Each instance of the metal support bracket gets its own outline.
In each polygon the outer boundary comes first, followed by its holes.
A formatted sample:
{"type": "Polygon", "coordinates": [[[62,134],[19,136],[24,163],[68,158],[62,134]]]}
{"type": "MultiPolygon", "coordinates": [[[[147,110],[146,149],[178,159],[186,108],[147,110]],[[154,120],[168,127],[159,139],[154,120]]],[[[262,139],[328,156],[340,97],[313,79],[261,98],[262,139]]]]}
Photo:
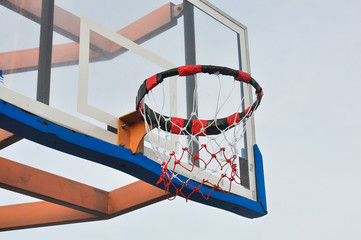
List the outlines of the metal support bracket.
{"type": "Polygon", "coordinates": [[[146,133],[145,124],[139,115],[138,111],[133,111],[119,118],[118,119],[118,134],[117,145],[130,149],[131,149],[133,155],[137,152],[144,153],[144,137],[146,133]]]}

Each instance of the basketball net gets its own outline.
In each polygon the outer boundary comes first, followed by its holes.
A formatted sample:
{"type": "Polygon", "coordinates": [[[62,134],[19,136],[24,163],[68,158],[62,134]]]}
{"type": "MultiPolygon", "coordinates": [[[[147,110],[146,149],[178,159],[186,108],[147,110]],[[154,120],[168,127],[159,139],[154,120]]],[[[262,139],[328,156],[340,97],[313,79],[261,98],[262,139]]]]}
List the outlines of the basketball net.
{"type": "Polygon", "coordinates": [[[147,108],[140,111],[144,120],[147,132],[145,146],[151,149],[153,157],[151,157],[161,165],[161,173],[157,184],[162,185],[168,194],[168,199],[172,200],[179,195],[188,200],[193,194],[198,193],[208,200],[212,191],[220,191],[227,194],[233,193],[235,189],[243,187],[240,175],[240,158],[246,158],[245,153],[246,144],[245,135],[248,120],[252,117],[255,108],[248,107],[245,111],[245,103],[242,91],[243,86],[245,91],[249,91],[250,86],[234,79],[233,77],[217,74],[195,73],[194,77],[195,85],[193,96],[186,96],[185,81],[190,81],[184,76],[176,76],[178,101],[174,101],[175,97],[168,94],[169,81],[165,81],[159,86],[150,90],[145,96],[142,103],[147,108]],[[186,102],[193,98],[191,110],[186,112],[186,102]],[[226,126],[220,126],[219,118],[227,121],[226,126]],[[174,108],[178,109],[177,116],[174,116],[174,108]],[[245,113],[243,117],[239,117],[240,111],[245,113]]]}

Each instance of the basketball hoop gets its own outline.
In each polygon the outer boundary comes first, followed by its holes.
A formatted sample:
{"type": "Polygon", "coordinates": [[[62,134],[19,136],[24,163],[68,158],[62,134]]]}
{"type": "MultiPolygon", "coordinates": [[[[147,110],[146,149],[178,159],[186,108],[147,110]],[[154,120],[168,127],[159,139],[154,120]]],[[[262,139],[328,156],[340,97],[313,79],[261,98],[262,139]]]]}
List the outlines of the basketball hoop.
{"type": "MultiPolygon", "coordinates": [[[[204,65],[189,65],[168,70],[157,74],[145,80],[139,88],[136,103],[136,108],[144,120],[151,149],[162,167],[162,172],[157,184],[163,183],[165,191],[174,194],[174,198],[179,194],[188,200],[191,195],[198,192],[207,200],[213,190],[221,191],[225,193],[233,193],[237,188],[241,188],[242,180],[239,173],[238,159],[242,156],[241,149],[245,148],[243,144],[247,121],[260,104],[263,94],[262,88],[248,73],[224,67],[204,65]],[[218,98],[212,119],[204,119],[198,112],[198,108],[194,107],[191,115],[186,118],[168,115],[162,106],[159,110],[153,109],[152,103],[157,102],[156,98],[147,97],[152,90],[167,78],[175,76],[196,76],[203,73],[216,76],[221,85],[223,76],[232,76],[234,84],[252,86],[255,90],[255,101],[245,109],[243,97],[236,101],[219,104],[220,90],[217,94],[218,98]],[[236,105],[236,110],[230,115],[220,116],[220,110],[229,105],[236,105]],[[173,146],[167,149],[161,142],[167,143],[174,135],[178,138],[173,146]]],[[[230,100],[228,95],[225,100],[230,100]]]]}

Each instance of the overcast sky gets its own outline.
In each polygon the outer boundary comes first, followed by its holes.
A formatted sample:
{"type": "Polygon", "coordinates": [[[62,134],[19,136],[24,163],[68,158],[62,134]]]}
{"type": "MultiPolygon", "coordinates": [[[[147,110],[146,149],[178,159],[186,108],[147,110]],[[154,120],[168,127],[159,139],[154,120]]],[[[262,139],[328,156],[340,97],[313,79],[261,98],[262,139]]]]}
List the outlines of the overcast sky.
{"type": "MultiPolygon", "coordinates": [[[[261,107],[256,112],[256,134],[257,142],[263,155],[268,209],[268,215],[257,219],[247,219],[231,213],[192,202],[185,203],[184,199],[179,198],[174,201],[163,201],[145,208],[105,221],[38,228],[0,233],[0,239],[184,239],[338,239],[359,239],[361,235],[361,193],[359,189],[361,182],[361,171],[360,107],[361,97],[359,93],[361,76],[361,0],[276,0],[272,1],[212,0],[212,3],[248,27],[248,32],[252,75],[263,87],[265,94],[261,107]]],[[[107,190],[113,190],[121,179],[118,172],[92,163],[83,164],[81,160],[50,151],[45,159],[32,144],[23,140],[22,145],[26,150],[20,152],[14,147],[0,152],[1,156],[14,160],[14,151],[19,161],[46,170],[57,169],[57,174],[107,190]],[[66,164],[72,164],[73,168],[65,168],[66,164]]],[[[20,203],[35,200],[21,195],[0,190],[0,205],[20,203]]],[[[58,0],[59,5],[66,1],[58,0]]]]}

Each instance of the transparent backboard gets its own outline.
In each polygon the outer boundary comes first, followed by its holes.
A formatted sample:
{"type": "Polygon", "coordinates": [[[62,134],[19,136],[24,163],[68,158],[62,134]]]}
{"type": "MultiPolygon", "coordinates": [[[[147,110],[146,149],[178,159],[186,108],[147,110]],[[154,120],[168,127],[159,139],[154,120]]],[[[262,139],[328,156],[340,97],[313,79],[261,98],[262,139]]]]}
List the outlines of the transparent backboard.
{"type": "MultiPolygon", "coordinates": [[[[9,24],[1,24],[1,31],[6,34],[0,46],[0,67],[4,81],[0,87],[0,95],[1,99],[29,112],[72,130],[94,137],[113,144],[117,144],[117,121],[119,117],[135,110],[135,99],[139,87],[145,79],[161,71],[183,65],[195,64],[224,66],[250,72],[248,52],[247,32],[244,26],[206,1],[201,0],[175,1],[171,2],[162,0],[152,1],[137,0],[131,1],[69,1],[55,0],[52,47],[50,87],[45,93],[39,93],[38,81],[44,70],[39,65],[39,58],[42,58],[40,34],[41,1],[27,1],[23,4],[11,0],[2,2],[0,12],[7,12],[5,20],[5,14],[0,14],[0,22],[9,24]],[[39,94],[48,95],[48,102],[40,101],[39,94]]],[[[246,128],[246,136],[244,141],[240,172],[244,179],[242,191],[235,193],[257,202],[257,194],[254,152],[255,138],[253,117],[246,128]]],[[[185,87],[174,78],[167,83],[166,90],[173,100],[170,104],[174,116],[185,114],[184,103],[185,87]]],[[[252,89],[239,88],[239,97],[245,99],[245,105],[252,105],[252,89]]],[[[212,105],[200,100],[199,111],[212,111],[212,105]]],[[[206,92],[199,92],[197,98],[204,101],[209,97],[206,92]]],[[[145,149],[145,155],[152,159],[152,154],[145,149]]]]}

